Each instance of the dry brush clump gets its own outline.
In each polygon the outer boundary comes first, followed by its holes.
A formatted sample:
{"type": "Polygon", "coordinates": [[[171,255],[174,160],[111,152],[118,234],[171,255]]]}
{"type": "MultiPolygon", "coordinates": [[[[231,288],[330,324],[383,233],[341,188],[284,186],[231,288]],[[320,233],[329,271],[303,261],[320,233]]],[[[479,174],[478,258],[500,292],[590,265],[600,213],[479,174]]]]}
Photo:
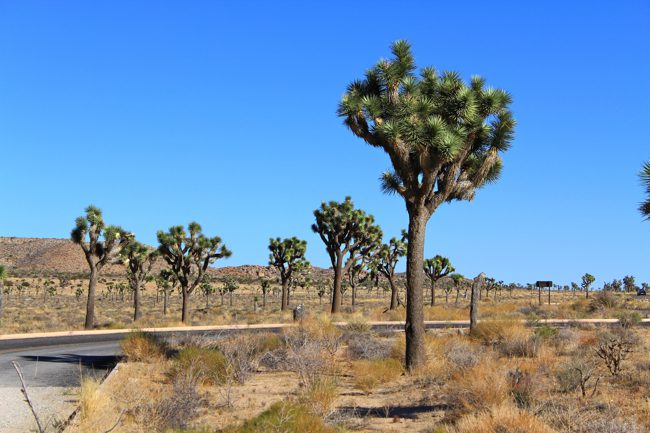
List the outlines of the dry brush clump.
{"type": "Polygon", "coordinates": [[[480,412],[467,415],[458,420],[454,427],[448,430],[449,433],[554,433],[554,430],[545,423],[539,418],[529,412],[505,403],[490,408],[480,412]]]}
{"type": "Polygon", "coordinates": [[[134,362],[156,362],[162,360],[165,356],[168,349],[165,343],[154,335],[149,333],[139,332],[132,332],[120,342],[120,346],[123,354],[127,361],[134,362]]]}
{"type": "Polygon", "coordinates": [[[401,362],[390,357],[389,359],[377,359],[359,360],[351,362],[351,370],[354,377],[355,387],[367,393],[379,386],[389,383],[395,380],[403,374],[403,366],[401,362]]]}

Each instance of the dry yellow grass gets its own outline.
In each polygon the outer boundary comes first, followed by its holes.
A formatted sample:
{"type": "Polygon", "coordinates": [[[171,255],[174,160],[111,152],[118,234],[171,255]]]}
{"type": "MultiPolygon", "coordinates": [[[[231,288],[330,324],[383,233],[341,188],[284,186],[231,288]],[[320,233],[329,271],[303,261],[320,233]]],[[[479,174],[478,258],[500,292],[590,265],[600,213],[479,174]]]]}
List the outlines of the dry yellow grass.
{"type": "Polygon", "coordinates": [[[402,363],[394,359],[381,359],[379,360],[360,360],[352,362],[351,370],[354,377],[355,384],[357,388],[365,392],[369,392],[380,385],[386,384],[398,378],[403,372],[402,363]]]}
{"type": "Polygon", "coordinates": [[[495,433],[499,432],[510,433],[552,433],[555,431],[547,425],[541,420],[532,414],[524,410],[519,409],[509,404],[502,404],[485,411],[465,416],[458,421],[455,427],[451,429],[449,433],[495,433]]]}

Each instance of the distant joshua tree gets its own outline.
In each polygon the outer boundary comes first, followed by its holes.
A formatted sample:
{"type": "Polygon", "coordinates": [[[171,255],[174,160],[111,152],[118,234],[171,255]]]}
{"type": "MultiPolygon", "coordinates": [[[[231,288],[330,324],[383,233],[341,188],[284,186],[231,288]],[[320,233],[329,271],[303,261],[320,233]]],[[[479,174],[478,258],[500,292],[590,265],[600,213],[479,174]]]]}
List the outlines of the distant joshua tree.
{"type": "Polygon", "coordinates": [[[391,290],[391,300],[389,310],[395,310],[400,302],[398,289],[396,285],[394,276],[396,266],[400,258],[407,254],[406,232],[402,230],[402,237],[399,239],[394,237],[390,239],[389,243],[381,245],[375,255],[375,260],[373,264],[374,268],[386,278],[389,283],[391,290]]]}
{"type": "Polygon", "coordinates": [[[222,258],[230,257],[231,253],[223,243],[220,237],[207,237],[202,232],[202,227],[197,222],[190,222],[187,232],[183,226],[173,226],[167,232],[158,231],[157,236],[159,243],[158,251],[168,265],[178,281],[182,297],[182,322],[186,323],[189,319],[189,300],[191,294],[202,281],[209,265],[222,258]]]}
{"type": "Polygon", "coordinates": [[[2,319],[4,306],[4,282],[5,280],[8,276],[8,272],[7,268],[3,265],[0,265],[0,324],[2,319]]]}
{"type": "Polygon", "coordinates": [[[120,253],[122,263],[127,267],[127,278],[130,287],[133,293],[134,309],[134,321],[138,320],[142,317],[141,306],[141,292],[144,285],[148,279],[153,266],[159,255],[157,251],[131,238],[122,249],[120,253]]]}
{"type": "Polygon", "coordinates": [[[91,205],[85,209],[86,216],[77,217],[75,227],[71,233],[71,240],[81,246],[90,269],[87,304],[86,306],[85,329],[93,329],[95,322],[95,297],[98,278],[103,267],[113,260],[124,244],[128,242],[129,236],[123,229],[117,226],[106,226],[100,209],[91,205]]]}
{"type": "Polygon", "coordinates": [[[307,245],[306,241],[294,237],[282,239],[278,238],[270,238],[268,247],[270,251],[269,260],[269,265],[274,267],[279,270],[282,289],[281,300],[281,311],[287,310],[289,302],[289,287],[294,274],[310,266],[309,262],[306,260],[305,256],[307,245]]]}
{"type": "Polygon", "coordinates": [[[582,278],[582,282],[581,287],[585,292],[586,298],[589,298],[589,289],[591,285],[595,282],[595,278],[592,274],[586,273],[582,278]]]}
{"type": "Polygon", "coordinates": [[[392,46],[393,58],[381,60],[365,73],[365,77],[350,84],[339,105],[338,114],[353,133],[370,145],[388,153],[394,171],[385,173],[382,186],[386,192],[398,194],[404,199],[409,217],[407,267],[407,305],[405,329],[406,343],[406,366],[409,371],[425,364],[426,356],[422,284],[424,261],[424,246],[426,225],[431,216],[441,204],[458,200],[472,200],[479,188],[498,179],[502,162],[499,154],[509,149],[513,136],[515,121],[510,110],[511,96],[505,91],[487,87],[484,78],[475,76],[466,84],[457,72],[439,73],[430,67],[423,68],[418,74],[409,42],[397,41],[392,46]]]}
{"type": "MultiPolygon", "coordinates": [[[[464,282],[464,276],[460,274],[456,273],[449,276],[452,280],[454,289],[456,290],[456,299],[455,304],[459,303],[458,302],[460,289],[461,284],[464,282]]],[[[447,298],[446,301],[447,303],[447,298]]]]}
{"type": "Polygon", "coordinates": [[[448,258],[437,254],[435,257],[424,260],[424,271],[430,281],[431,301],[430,305],[435,306],[435,291],[436,283],[443,277],[451,273],[455,272],[455,269],[448,258]]]}
{"type": "Polygon", "coordinates": [[[262,294],[262,308],[266,307],[267,296],[269,288],[271,284],[271,280],[263,277],[259,281],[262,294]]]}
{"type": "Polygon", "coordinates": [[[167,315],[168,311],[169,300],[169,296],[177,284],[178,282],[174,273],[169,269],[162,269],[157,276],[155,276],[154,280],[157,287],[158,291],[162,291],[163,295],[163,315],[167,315]]]}
{"type": "Polygon", "coordinates": [[[635,277],[630,275],[623,277],[623,286],[625,291],[628,292],[635,292],[637,291],[637,287],[635,281],[635,277]]]}
{"type": "Polygon", "coordinates": [[[356,261],[360,250],[376,244],[381,241],[382,233],[380,228],[374,222],[374,217],[355,207],[349,196],[342,202],[331,201],[327,203],[323,202],[320,207],[313,212],[317,222],[312,225],[312,230],[319,235],[326,247],[334,272],[331,313],[339,313],[341,305],[341,289],[343,277],[356,261]]]}

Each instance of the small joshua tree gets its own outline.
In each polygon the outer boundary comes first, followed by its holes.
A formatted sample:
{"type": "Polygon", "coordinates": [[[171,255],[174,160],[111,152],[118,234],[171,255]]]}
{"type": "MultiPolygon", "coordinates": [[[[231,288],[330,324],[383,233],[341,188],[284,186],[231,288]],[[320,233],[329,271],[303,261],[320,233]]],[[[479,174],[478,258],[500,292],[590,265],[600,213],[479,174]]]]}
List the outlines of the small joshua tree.
{"type": "Polygon", "coordinates": [[[282,239],[278,238],[270,239],[268,247],[270,251],[269,260],[269,265],[274,267],[280,272],[280,280],[282,288],[281,298],[281,311],[287,310],[289,301],[289,289],[294,272],[295,273],[310,266],[309,262],[306,260],[305,256],[307,245],[306,241],[294,237],[282,239]]]}
{"type": "Polygon", "coordinates": [[[233,305],[233,293],[237,290],[239,289],[239,283],[232,277],[226,277],[225,281],[224,282],[224,287],[225,291],[229,294],[229,306],[232,307],[233,305]]]}
{"type": "Polygon", "coordinates": [[[341,289],[343,277],[350,267],[354,265],[361,250],[380,242],[382,235],[381,229],[374,222],[374,217],[355,207],[349,196],[342,202],[331,201],[327,203],[323,202],[320,207],[313,212],[317,223],[312,225],[312,230],[319,235],[324,243],[334,271],[331,313],[339,313],[341,305],[341,289]]]}
{"type": "Polygon", "coordinates": [[[81,246],[90,270],[85,322],[84,326],[86,330],[93,328],[95,323],[95,300],[97,281],[103,267],[113,260],[123,245],[128,241],[129,237],[124,230],[116,226],[106,226],[100,209],[91,205],[85,209],[86,215],[78,217],[74,228],[71,233],[71,240],[81,246]]]}
{"type": "Polygon", "coordinates": [[[381,245],[375,255],[374,267],[379,272],[387,279],[391,289],[391,300],[389,310],[395,310],[400,302],[394,276],[396,266],[400,258],[407,254],[406,232],[402,230],[402,239],[391,238],[388,244],[381,245]]]}
{"type": "Polygon", "coordinates": [[[455,269],[448,258],[437,254],[435,257],[424,260],[424,271],[430,281],[431,301],[430,305],[435,306],[435,291],[436,283],[443,277],[455,271],[455,269]]]}
{"type": "Polygon", "coordinates": [[[163,315],[167,315],[168,309],[169,300],[169,296],[177,284],[177,280],[174,273],[168,269],[162,269],[159,273],[154,279],[158,290],[163,292],[163,315]]]}
{"type": "Polygon", "coordinates": [[[624,290],[627,292],[635,292],[637,291],[637,287],[636,285],[634,276],[628,275],[623,278],[623,282],[624,290]]]}
{"type": "Polygon", "coordinates": [[[204,295],[206,304],[205,305],[206,311],[210,308],[210,304],[209,302],[210,296],[216,292],[217,291],[215,287],[208,278],[204,278],[204,280],[200,285],[201,291],[204,295]]]}
{"type": "Polygon", "coordinates": [[[260,281],[260,287],[262,294],[262,308],[266,307],[267,294],[271,284],[271,280],[267,278],[261,278],[260,281]]]}
{"type": "Polygon", "coordinates": [[[157,251],[139,242],[134,239],[130,239],[122,249],[120,253],[122,263],[126,265],[127,269],[127,279],[130,287],[133,293],[134,309],[134,321],[138,320],[142,317],[141,306],[141,292],[143,287],[149,276],[153,266],[158,257],[157,251]]]}
{"type": "MultiPolygon", "coordinates": [[[[459,294],[461,285],[464,281],[464,276],[460,274],[456,273],[449,276],[452,280],[454,289],[456,290],[456,305],[458,302],[459,294]]],[[[447,300],[446,298],[446,302],[447,304],[447,300]]]]}
{"type": "Polygon", "coordinates": [[[158,231],[157,236],[159,243],[158,251],[169,266],[179,284],[182,300],[182,322],[186,323],[189,319],[189,300],[191,294],[202,281],[208,267],[218,259],[230,257],[231,253],[223,243],[220,237],[208,237],[203,234],[199,223],[190,222],[187,232],[183,226],[173,226],[167,232],[158,231]]]}
{"type": "Polygon", "coordinates": [[[585,292],[586,298],[589,298],[589,289],[591,285],[595,282],[595,278],[592,274],[587,273],[586,274],[582,276],[582,282],[581,287],[585,292]]]}

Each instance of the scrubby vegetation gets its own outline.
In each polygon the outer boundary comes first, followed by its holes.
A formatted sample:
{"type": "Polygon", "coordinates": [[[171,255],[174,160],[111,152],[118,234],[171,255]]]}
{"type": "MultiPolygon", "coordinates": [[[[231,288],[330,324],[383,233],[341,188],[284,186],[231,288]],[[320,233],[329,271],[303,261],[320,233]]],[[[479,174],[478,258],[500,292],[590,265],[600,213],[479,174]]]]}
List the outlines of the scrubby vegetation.
{"type": "Polygon", "coordinates": [[[298,326],[276,334],[244,334],[210,338],[185,338],[169,346],[146,334],[135,333],[124,339],[125,359],[116,375],[99,389],[95,382],[83,384],[81,416],[77,418],[73,431],[99,431],[121,417],[117,432],[146,431],[205,432],[348,432],[403,431],[453,433],[478,432],[641,432],[650,429],[650,410],[645,403],[650,387],[650,331],[618,323],[601,327],[536,327],[512,320],[483,321],[472,334],[462,330],[440,330],[427,333],[426,344],[429,362],[412,374],[405,374],[403,361],[405,340],[403,334],[377,333],[361,320],[339,329],[325,316],[307,318],[298,326]],[[83,430],[90,425],[97,426],[95,430],[83,430]]]}

